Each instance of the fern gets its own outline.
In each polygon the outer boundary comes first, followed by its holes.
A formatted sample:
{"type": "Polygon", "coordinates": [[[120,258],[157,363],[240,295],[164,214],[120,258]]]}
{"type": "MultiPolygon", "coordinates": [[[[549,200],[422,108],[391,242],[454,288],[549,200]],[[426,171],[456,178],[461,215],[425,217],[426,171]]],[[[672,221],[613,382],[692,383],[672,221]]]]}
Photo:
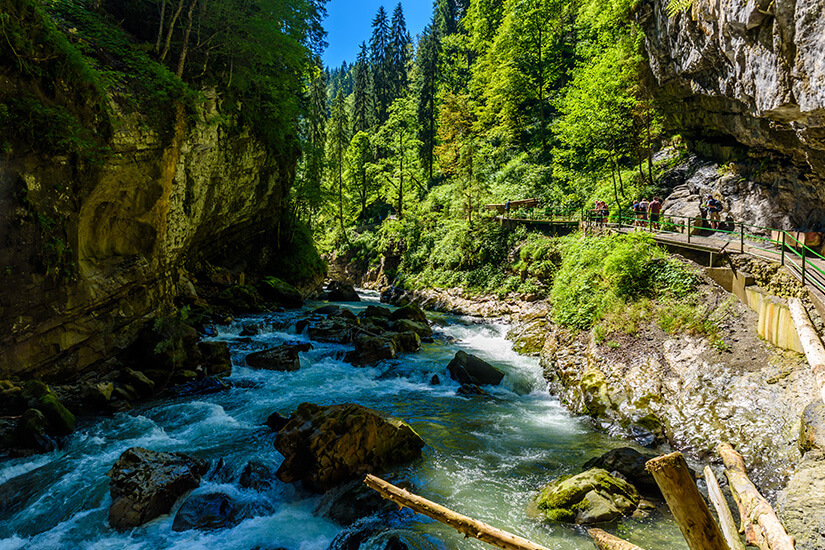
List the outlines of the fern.
{"type": "Polygon", "coordinates": [[[685,11],[691,7],[693,3],[693,0],[670,0],[666,7],[666,12],[669,17],[673,17],[680,12],[685,11]]]}

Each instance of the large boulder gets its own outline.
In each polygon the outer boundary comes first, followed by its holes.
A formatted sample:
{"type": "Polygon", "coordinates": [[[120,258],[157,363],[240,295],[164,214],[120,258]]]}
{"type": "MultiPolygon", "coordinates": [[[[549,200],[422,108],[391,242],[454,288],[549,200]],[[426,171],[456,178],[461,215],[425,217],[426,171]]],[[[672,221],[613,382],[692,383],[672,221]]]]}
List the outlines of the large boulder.
{"type": "Polygon", "coordinates": [[[173,531],[179,532],[193,529],[205,531],[229,528],[239,524],[242,518],[240,505],[225,493],[211,493],[190,496],[176,513],[172,527],[173,531]]]}
{"type": "Polygon", "coordinates": [[[303,304],[303,300],[297,289],[282,280],[275,277],[266,277],[257,285],[256,290],[264,300],[289,308],[300,308],[303,304]]]}
{"type": "Polygon", "coordinates": [[[612,521],[635,510],[640,500],[639,494],[634,487],[627,482],[611,475],[606,470],[595,468],[574,476],[564,476],[551,482],[542,489],[536,500],[537,508],[551,521],[572,522],[583,524],[591,524],[612,521]]]}
{"type": "Polygon", "coordinates": [[[205,368],[207,373],[212,376],[227,376],[231,373],[232,365],[230,351],[227,343],[218,341],[204,341],[196,343],[202,358],[202,363],[205,368]]]}
{"type": "Polygon", "coordinates": [[[654,496],[661,496],[661,492],[652,475],[644,468],[647,461],[658,456],[652,452],[644,454],[630,447],[624,447],[611,450],[601,456],[588,460],[581,469],[585,471],[594,468],[600,468],[613,473],[617,472],[625,479],[631,483],[642,493],[654,496]]]}
{"type": "Polygon", "coordinates": [[[389,317],[391,321],[396,321],[404,319],[421,323],[426,325],[428,322],[426,315],[422,309],[415,304],[409,304],[392,311],[389,317]]]}
{"type": "Polygon", "coordinates": [[[109,524],[116,529],[127,529],[141,525],[161,515],[169,512],[178,498],[199,485],[201,477],[208,470],[208,463],[203,460],[180,453],[171,453],[157,452],[138,447],[132,447],[123,453],[107,474],[110,478],[110,490],[112,501],[109,512],[109,524]]]}
{"type": "Polygon", "coordinates": [[[340,317],[328,317],[328,318],[310,321],[307,331],[308,336],[315,341],[333,343],[348,343],[352,341],[353,324],[340,317]]]}
{"type": "Polygon", "coordinates": [[[280,346],[248,354],[246,358],[247,365],[253,368],[277,371],[284,371],[291,372],[299,370],[301,365],[299,357],[299,353],[308,351],[312,349],[312,345],[307,343],[301,344],[284,344],[280,346]]]}
{"type": "Polygon", "coordinates": [[[799,445],[800,449],[803,453],[814,449],[822,451],[825,451],[825,402],[821,399],[817,398],[806,407],[802,415],[800,432],[799,445]]]}
{"type": "Polygon", "coordinates": [[[449,373],[452,378],[461,384],[488,385],[499,385],[504,376],[504,373],[490,364],[475,356],[462,351],[458,351],[447,367],[449,373]]]}
{"type": "Polygon", "coordinates": [[[424,441],[409,425],[398,419],[356,404],[333,405],[325,407],[309,403],[302,403],[291,416],[289,422],[276,436],[275,447],[286,458],[276,473],[279,479],[288,483],[302,481],[312,490],[323,492],[341,483],[360,477],[369,472],[378,472],[393,465],[409,461],[420,456],[424,441]]]}
{"type": "Polygon", "coordinates": [[[424,323],[407,319],[400,319],[393,322],[391,327],[398,332],[406,332],[411,331],[416,333],[422,338],[430,338],[433,334],[433,330],[425,321],[424,323]]]}
{"type": "Polygon", "coordinates": [[[360,298],[352,285],[338,281],[333,280],[328,283],[324,298],[330,301],[355,302],[361,302],[360,298]]]}
{"type": "Polygon", "coordinates": [[[401,350],[401,344],[393,339],[369,335],[370,334],[359,333],[355,338],[355,347],[354,351],[348,352],[344,360],[354,365],[372,365],[380,361],[394,358],[401,350]]]}
{"type": "Polygon", "coordinates": [[[783,491],[780,492],[777,501],[777,514],[789,533],[796,539],[796,549],[820,549],[825,548],[825,481],[825,454],[817,450],[807,452],[783,491]]]}

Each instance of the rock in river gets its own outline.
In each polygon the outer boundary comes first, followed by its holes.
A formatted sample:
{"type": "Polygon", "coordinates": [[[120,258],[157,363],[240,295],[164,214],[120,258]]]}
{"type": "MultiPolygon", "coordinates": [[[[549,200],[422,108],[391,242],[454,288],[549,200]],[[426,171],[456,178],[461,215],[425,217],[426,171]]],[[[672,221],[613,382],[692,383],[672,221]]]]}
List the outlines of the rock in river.
{"type": "Polygon", "coordinates": [[[462,384],[486,385],[499,385],[505,374],[488,363],[475,356],[462,351],[458,351],[447,367],[451,378],[462,384]]]}
{"type": "Polygon", "coordinates": [[[107,474],[110,478],[110,489],[112,500],[109,512],[109,523],[113,528],[126,529],[141,525],[161,515],[169,512],[177,499],[199,485],[201,477],[208,469],[208,462],[180,453],[171,453],[157,452],[138,447],[132,447],[123,453],[107,474]]]}
{"type": "Polygon", "coordinates": [[[612,472],[617,472],[631,483],[644,494],[661,497],[661,492],[652,475],[644,468],[647,461],[658,456],[652,452],[644,454],[630,447],[623,447],[609,451],[601,456],[589,460],[583,465],[582,470],[588,470],[592,468],[600,468],[612,472]]]}
{"type": "Polygon", "coordinates": [[[401,420],[355,404],[334,405],[325,407],[309,403],[302,403],[291,416],[289,422],[278,434],[275,441],[275,447],[286,458],[276,474],[279,479],[287,483],[304,481],[309,488],[321,492],[370,472],[377,472],[392,465],[409,461],[420,456],[424,442],[410,426],[401,420]]]}
{"type": "Polygon", "coordinates": [[[240,507],[232,498],[222,493],[212,493],[210,494],[192,495],[184,503],[176,514],[173,522],[172,529],[177,532],[195,529],[204,531],[228,528],[236,525],[241,522],[240,507]]]}
{"type": "Polygon", "coordinates": [[[286,344],[261,351],[251,353],[246,356],[246,362],[249,367],[275,371],[285,371],[290,372],[300,370],[300,364],[299,353],[308,351],[312,349],[312,345],[307,343],[301,344],[286,344]]]}
{"type": "Polygon", "coordinates": [[[574,522],[581,524],[590,524],[611,521],[634,511],[640,499],[634,487],[625,481],[612,476],[606,470],[595,468],[574,476],[564,476],[551,482],[542,489],[536,501],[537,506],[550,521],[574,522]]]}

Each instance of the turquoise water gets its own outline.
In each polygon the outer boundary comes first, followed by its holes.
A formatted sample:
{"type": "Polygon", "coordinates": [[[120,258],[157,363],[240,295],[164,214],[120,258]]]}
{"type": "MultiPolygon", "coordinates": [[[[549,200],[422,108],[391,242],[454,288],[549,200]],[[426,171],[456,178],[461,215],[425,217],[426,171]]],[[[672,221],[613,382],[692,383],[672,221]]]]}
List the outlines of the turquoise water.
{"type": "MultiPolygon", "coordinates": [[[[314,349],[301,355],[302,369],[289,374],[249,369],[242,358],[250,351],[286,341],[306,341],[305,335],[295,334],[294,323],[306,313],[293,312],[277,315],[249,317],[222,329],[215,339],[229,341],[233,357],[232,389],[220,394],[155,401],[125,413],[82,423],[64,449],[46,455],[0,462],[0,485],[10,481],[16,488],[14,498],[0,504],[0,549],[173,549],[243,550],[284,548],[288,550],[340,550],[342,537],[360,528],[339,525],[316,512],[323,499],[296,486],[275,482],[269,490],[242,489],[237,480],[245,464],[252,459],[277,467],[283,457],[273,448],[274,434],[263,423],[273,411],[287,416],[302,401],[324,404],[354,402],[390,413],[408,421],[428,444],[421,459],[387,474],[392,478],[410,480],[416,492],[464,514],[508,530],[553,549],[593,549],[582,528],[539,521],[528,512],[529,502],[542,485],[561,475],[579,472],[585,460],[627,443],[593,431],[587,422],[570,415],[547,391],[537,359],[516,355],[505,338],[506,326],[440,315],[434,343],[424,344],[421,351],[371,368],[356,368],[340,360],[348,346],[314,343],[314,349]],[[172,532],[174,512],[130,531],[118,532],[108,527],[109,487],[105,474],[123,451],[132,446],[188,453],[224,464],[207,475],[196,493],[223,492],[252,511],[249,518],[233,528],[217,531],[172,532]],[[446,365],[459,348],[480,356],[507,372],[501,387],[489,388],[490,397],[456,396],[457,384],[446,374],[446,365]],[[259,322],[265,329],[249,343],[238,337],[242,323],[259,322]],[[429,384],[435,374],[442,383],[429,384]]],[[[371,535],[361,548],[382,549],[390,535],[397,535],[412,547],[426,549],[491,548],[438,523],[408,511],[372,521],[371,535]]],[[[659,509],[645,519],[626,519],[605,528],[648,548],[687,548],[667,511],[659,509]]],[[[370,302],[345,305],[357,312],[370,302]]]]}

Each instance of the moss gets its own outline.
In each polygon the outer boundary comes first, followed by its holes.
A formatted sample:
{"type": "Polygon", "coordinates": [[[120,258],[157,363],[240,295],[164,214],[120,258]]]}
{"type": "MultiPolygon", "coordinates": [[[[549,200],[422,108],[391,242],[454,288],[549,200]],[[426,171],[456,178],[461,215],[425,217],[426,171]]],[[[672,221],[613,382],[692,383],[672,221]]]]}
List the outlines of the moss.
{"type": "Polygon", "coordinates": [[[39,399],[38,409],[42,411],[49,423],[49,432],[59,436],[65,436],[71,434],[75,428],[75,417],[53,394],[49,393],[39,399]]]}
{"type": "Polygon", "coordinates": [[[595,490],[602,494],[611,496],[615,500],[625,499],[634,505],[638,504],[640,497],[634,487],[628,483],[609,474],[605,469],[594,468],[575,476],[564,476],[552,482],[543,488],[536,500],[536,505],[545,515],[549,519],[555,521],[572,521],[576,518],[578,511],[588,509],[591,505],[585,495],[595,490]]]}

